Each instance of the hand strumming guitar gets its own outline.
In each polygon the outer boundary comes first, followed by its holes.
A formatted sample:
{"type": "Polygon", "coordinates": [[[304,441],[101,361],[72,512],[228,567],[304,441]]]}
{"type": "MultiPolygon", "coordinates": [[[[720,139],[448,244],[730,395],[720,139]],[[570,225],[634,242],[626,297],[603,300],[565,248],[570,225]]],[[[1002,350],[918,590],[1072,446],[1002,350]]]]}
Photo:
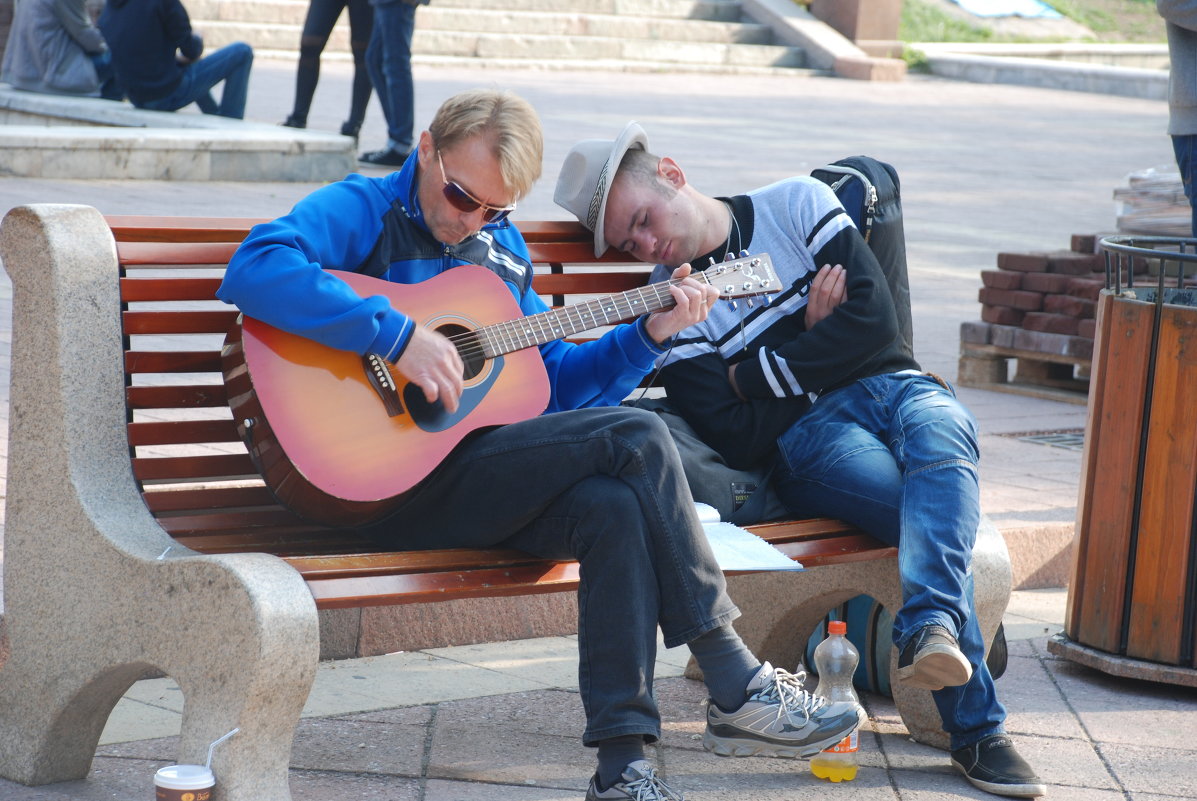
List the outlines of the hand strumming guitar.
{"type": "Polygon", "coordinates": [[[451,414],[456,412],[464,386],[464,364],[455,346],[442,334],[422,326],[417,326],[406,348],[395,365],[398,370],[406,379],[420,388],[429,403],[442,402],[446,410],[451,414]]]}

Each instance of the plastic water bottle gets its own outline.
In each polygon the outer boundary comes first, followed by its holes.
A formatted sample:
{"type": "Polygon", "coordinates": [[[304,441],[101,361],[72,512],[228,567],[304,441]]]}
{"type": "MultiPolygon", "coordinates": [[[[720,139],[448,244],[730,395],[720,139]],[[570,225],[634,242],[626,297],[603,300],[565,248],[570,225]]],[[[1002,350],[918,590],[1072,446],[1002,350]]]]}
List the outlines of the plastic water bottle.
{"type": "MultiPolygon", "coordinates": [[[[846,623],[842,621],[828,621],[828,635],[814,650],[814,662],[820,679],[815,693],[824,697],[830,702],[847,701],[858,703],[858,698],[853,685],[853,676],[859,661],[859,653],[846,636],[846,623]]],[[[810,760],[811,771],[816,777],[834,782],[852,781],[857,775],[858,732],[854,729],[851,733],[834,746],[819,753],[810,760]]]]}

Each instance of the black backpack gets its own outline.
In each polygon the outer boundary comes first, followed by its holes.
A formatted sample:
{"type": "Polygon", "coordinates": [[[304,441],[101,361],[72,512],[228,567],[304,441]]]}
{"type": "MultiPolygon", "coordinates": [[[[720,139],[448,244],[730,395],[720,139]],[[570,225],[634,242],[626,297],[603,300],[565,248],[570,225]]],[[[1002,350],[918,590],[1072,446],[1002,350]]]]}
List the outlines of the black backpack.
{"type": "Polygon", "coordinates": [[[886,276],[893,299],[900,332],[909,354],[913,356],[913,333],[899,177],[891,165],[867,156],[854,156],[842,159],[812,171],[811,175],[830,186],[872,250],[886,276]]]}

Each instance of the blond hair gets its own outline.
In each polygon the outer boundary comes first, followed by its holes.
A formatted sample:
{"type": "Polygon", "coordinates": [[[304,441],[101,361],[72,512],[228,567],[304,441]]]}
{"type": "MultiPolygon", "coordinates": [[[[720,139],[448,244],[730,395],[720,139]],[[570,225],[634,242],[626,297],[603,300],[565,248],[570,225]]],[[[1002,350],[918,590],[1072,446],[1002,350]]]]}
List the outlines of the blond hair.
{"type": "Polygon", "coordinates": [[[487,139],[495,156],[506,187],[518,199],[526,195],[541,174],[543,157],[543,137],[539,118],[530,103],[509,91],[489,89],[465,90],[449,98],[441,105],[428,129],[436,148],[448,149],[465,140],[480,135],[487,139]]]}

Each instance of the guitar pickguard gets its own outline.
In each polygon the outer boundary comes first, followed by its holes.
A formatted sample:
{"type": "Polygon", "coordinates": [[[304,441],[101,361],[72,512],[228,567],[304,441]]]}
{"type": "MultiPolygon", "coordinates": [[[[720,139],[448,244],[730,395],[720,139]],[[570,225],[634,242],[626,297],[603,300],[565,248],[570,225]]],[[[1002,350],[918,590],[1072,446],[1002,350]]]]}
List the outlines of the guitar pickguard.
{"type": "Polygon", "coordinates": [[[467,417],[483,400],[490,389],[498,379],[504,364],[504,358],[500,356],[491,360],[485,378],[479,383],[465,387],[459,401],[458,409],[452,414],[448,413],[440,400],[429,404],[422,391],[416,384],[408,383],[403,390],[403,396],[407,410],[416,426],[425,432],[434,433],[446,431],[467,417]]]}

